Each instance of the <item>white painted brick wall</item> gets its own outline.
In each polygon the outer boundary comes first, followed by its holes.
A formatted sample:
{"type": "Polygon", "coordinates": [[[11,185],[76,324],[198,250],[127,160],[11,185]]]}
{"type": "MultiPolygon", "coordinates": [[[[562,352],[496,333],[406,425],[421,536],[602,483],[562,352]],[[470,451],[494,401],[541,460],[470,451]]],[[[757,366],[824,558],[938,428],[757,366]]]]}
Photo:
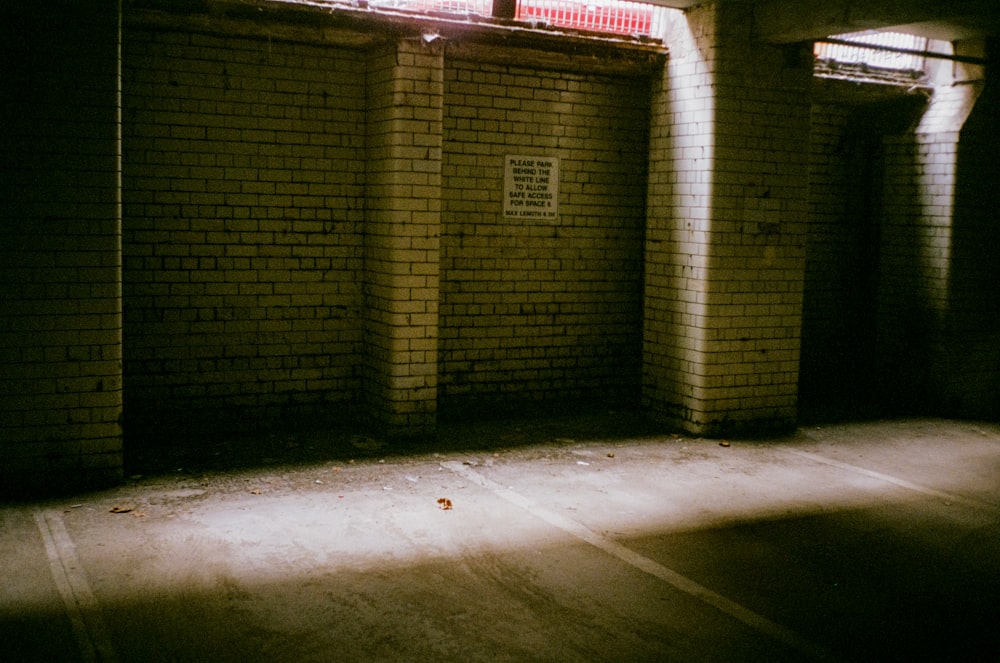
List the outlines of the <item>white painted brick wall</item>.
{"type": "Polygon", "coordinates": [[[649,81],[644,77],[615,79],[556,71],[469,61],[450,62],[446,72],[441,309],[441,401],[444,409],[513,401],[549,402],[599,396],[608,402],[635,402],[639,373],[639,332],[641,328],[641,248],[649,81]],[[504,219],[501,199],[505,154],[555,157],[560,160],[559,220],[504,219]]]}
{"type": "Polygon", "coordinates": [[[806,214],[809,68],[807,60],[789,67],[779,51],[751,42],[747,7],[703,6],[689,12],[669,28],[672,56],[654,106],[646,248],[646,308],[644,400],[658,417],[696,431],[709,433],[742,428],[787,426],[795,422],[806,214]]]}
{"type": "Polygon", "coordinates": [[[252,407],[262,417],[317,403],[354,401],[359,384],[361,248],[359,230],[364,208],[364,61],[359,53],[302,44],[181,32],[130,31],[125,45],[125,198],[124,259],[126,388],[132,420],[197,418],[199,409],[210,410],[213,418],[226,406],[252,407]]]}

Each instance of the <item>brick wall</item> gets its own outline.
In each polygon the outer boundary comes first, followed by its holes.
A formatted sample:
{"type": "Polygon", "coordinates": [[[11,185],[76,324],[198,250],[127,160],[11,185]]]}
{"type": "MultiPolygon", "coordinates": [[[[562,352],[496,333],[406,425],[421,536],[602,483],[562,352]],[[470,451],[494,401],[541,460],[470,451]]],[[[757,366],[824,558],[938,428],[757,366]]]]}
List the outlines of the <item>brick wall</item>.
{"type": "Polygon", "coordinates": [[[750,8],[722,3],[694,8],[673,26],[669,40],[673,49],[654,107],[646,254],[645,401],[658,418],[697,432],[715,434],[741,429],[784,428],[795,422],[796,412],[805,233],[811,61],[807,54],[752,42],[750,8]]]}
{"type": "Polygon", "coordinates": [[[920,188],[925,164],[942,176],[949,191],[954,174],[955,138],[946,140],[934,148],[935,138],[920,144],[911,132],[905,135],[888,137],[885,141],[885,174],[883,204],[881,209],[880,274],[878,295],[879,313],[876,341],[878,351],[875,369],[880,385],[880,398],[891,410],[900,412],[917,411],[927,406],[931,391],[930,356],[932,340],[939,333],[947,286],[951,213],[951,193],[940,193],[931,210],[923,207],[920,188]]]}
{"type": "Polygon", "coordinates": [[[140,25],[127,29],[125,43],[124,237],[125,383],[128,421],[137,425],[248,421],[301,413],[322,413],[335,420],[351,415],[360,385],[362,232],[365,201],[365,53],[304,43],[176,30],[147,29],[140,25]]]}
{"type": "Polygon", "coordinates": [[[185,24],[165,29],[135,21],[126,38],[125,109],[125,344],[128,420],[137,424],[224,421],[226,411],[243,420],[273,420],[286,412],[359,413],[397,434],[432,430],[439,402],[459,412],[471,404],[599,398],[636,403],[640,368],[642,230],[645,199],[650,63],[644,56],[616,63],[614,75],[593,74],[586,64],[514,66],[466,57],[452,60],[442,45],[402,37],[367,49],[336,48],[328,44],[205,32],[185,24]],[[559,157],[559,219],[545,222],[504,221],[500,199],[504,155],[516,153],[559,157]]]}
{"type": "Polygon", "coordinates": [[[653,416],[679,426],[691,420],[699,407],[696,395],[703,387],[702,371],[692,371],[707,339],[702,320],[706,303],[705,279],[707,266],[715,138],[711,127],[714,118],[713,65],[708,59],[713,35],[714,12],[707,8],[670,21],[666,37],[672,51],[661,78],[654,84],[649,157],[649,180],[645,248],[643,379],[643,400],[653,416]]]}
{"type": "Polygon", "coordinates": [[[810,218],[800,385],[812,416],[877,413],[994,417],[999,410],[998,389],[1000,299],[995,294],[1000,265],[993,255],[990,220],[996,216],[995,196],[988,192],[1000,182],[995,161],[996,141],[991,130],[996,100],[974,71],[965,71],[966,82],[957,86],[939,72],[931,95],[903,87],[817,82],[812,118],[812,155],[810,165],[810,218]]]}
{"type": "Polygon", "coordinates": [[[1000,181],[995,160],[997,139],[993,134],[995,100],[979,83],[937,87],[925,114],[909,133],[886,141],[886,171],[883,217],[878,337],[879,363],[876,367],[883,384],[881,397],[894,411],[927,412],[951,416],[995,416],[1000,410],[1000,400],[997,396],[1000,335],[995,331],[1000,320],[1000,305],[995,286],[1000,267],[992,248],[996,204],[993,192],[1000,181]]]}
{"type": "MultiPolygon", "coordinates": [[[[485,25],[455,27],[441,39],[423,39],[423,24],[368,15],[346,19],[303,4],[250,8],[233,3],[224,17],[152,2],[154,9],[131,8],[125,24],[122,144],[117,142],[117,22],[110,10],[80,12],[69,2],[42,17],[25,8],[4,8],[5,49],[14,73],[6,81],[1,275],[7,307],[0,312],[4,399],[0,406],[5,481],[121,476],[121,415],[137,434],[187,424],[276,423],[299,414],[353,423],[360,410],[393,432],[430,432],[438,412],[596,398],[618,404],[642,401],[657,420],[705,435],[790,426],[796,418],[804,282],[814,289],[805,320],[814,348],[841,334],[826,326],[856,307],[835,299],[845,295],[860,236],[836,224],[856,213],[843,199],[859,176],[838,150],[860,115],[832,102],[811,109],[809,52],[753,43],[749,7],[736,3],[700,6],[675,19],[666,69],[656,46],[613,44],[485,25]],[[527,219],[503,215],[504,160],[509,154],[558,160],[558,216],[527,219]],[[806,219],[816,215],[810,267],[806,267],[806,219]],[[810,127],[814,140],[812,204],[808,195],[810,127]]],[[[997,410],[997,262],[991,252],[997,173],[991,86],[977,86],[982,97],[964,125],[949,128],[945,96],[912,135],[878,126],[879,110],[868,116],[883,169],[868,180],[879,218],[878,378],[927,386],[924,399],[962,413],[997,410]]],[[[837,356],[814,354],[816,376],[837,356]]]]}
{"type": "Polygon", "coordinates": [[[885,176],[885,137],[904,135],[924,109],[924,94],[910,92],[904,87],[816,79],[814,83],[814,103],[812,108],[809,174],[809,223],[802,331],[802,354],[800,370],[800,397],[810,416],[827,416],[835,413],[870,411],[878,390],[876,337],[882,220],[883,181],[885,176]]]}
{"type": "Polygon", "coordinates": [[[365,225],[365,383],[367,412],[378,426],[397,434],[422,434],[434,429],[437,410],[437,380],[442,136],[443,56],[441,49],[412,38],[377,49],[371,59],[368,74],[368,212],[365,225]]]}
{"type": "Polygon", "coordinates": [[[705,420],[707,429],[787,428],[796,422],[804,259],[807,216],[809,116],[812,73],[812,52],[800,46],[773,47],[753,41],[748,8],[721,3],[717,32],[715,143],[716,162],[710,256],[706,278],[709,282],[707,336],[712,343],[705,356],[706,394],[705,420]]]}
{"type": "Polygon", "coordinates": [[[609,76],[464,60],[447,63],[445,97],[440,363],[442,408],[466,413],[471,405],[599,399],[606,404],[636,404],[640,374],[641,278],[650,84],[648,76],[609,76]],[[540,156],[558,159],[558,218],[507,218],[501,213],[505,155],[540,156]]]}
{"type": "Polygon", "coordinates": [[[0,493],[59,492],[108,483],[122,477],[121,309],[119,255],[120,232],[117,199],[117,16],[112,2],[83,8],[78,3],[55,1],[37,9],[32,3],[5,3],[0,11],[0,37],[5,73],[0,82],[0,249],[0,438],[0,493]]]}
{"type": "Polygon", "coordinates": [[[946,403],[945,415],[994,419],[1000,417],[1000,287],[1000,254],[997,250],[997,220],[1000,216],[1000,160],[1000,138],[996,130],[1000,99],[995,72],[987,72],[988,77],[961,131],[956,159],[955,197],[951,238],[951,256],[949,286],[949,314],[945,320],[946,340],[935,370],[941,377],[941,402],[946,403]]]}
{"type": "Polygon", "coordinates": [[[804,292],[800,378],[801,398],[808,405],[826,401],[845,387],[849,375],[843,375],[853,364],[856,338],[853,332],[860,302],[851,294],[856,277],[866,273],[861,251],[867,221],[875,225],[865,207],[866,192],[870,189],[859,168],[865,156],[874,157],[874,151],[866,151],[862,141],[850,141],[845,135],[852,122],[852,107],[828,103],[815,103],[812,109],[810,176],[810,222],[804,292]]]}

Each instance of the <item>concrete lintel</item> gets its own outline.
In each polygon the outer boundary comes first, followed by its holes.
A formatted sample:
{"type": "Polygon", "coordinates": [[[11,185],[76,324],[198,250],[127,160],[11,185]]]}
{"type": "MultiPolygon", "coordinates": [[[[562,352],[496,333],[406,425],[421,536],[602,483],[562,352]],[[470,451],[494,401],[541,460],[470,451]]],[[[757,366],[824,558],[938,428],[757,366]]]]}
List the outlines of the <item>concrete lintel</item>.
{"type": "Polygon", "coordinates": [[[1000,5],[993,0],[953,0],[946,3],[939,0],[832,0],[822,3],[804,3],[799,0],[763,0],[755,7],[755,30],[757,38],[765,42],[786,43],[812,40],[826,36],[873,29],[886,29],[906,26],[908,30],[941,39],[950,40],[973,36],[970,31],[987,31],[1000,25],[1000,5]]]}
{"type": "Polygon", "coordinates": [[[525,42],[523,47],[477,42],[456,42],[449,44],[447,52],[451,58],[505,65],[537,66],[552,70],[579,72],[613,75],[647,75],[662,68],[666,57],[661,53],[648,53],[617,49],[600,52],[594,51],[583,53],[578,48],[560,49],[543,48],[540,42],[536,48],[532,48],[525,42]]]}
{"type": "Polygon", "coordinates": [[[372,7],[364,0],[355,4],[310,2],[306,0],[192,0],[174,2],[170,0],[131,0],[124,16],[128,25],[168,27],[205,32],[223,32],[267,39],[279,39],[308,43],[323,43],[352,48],[366,48],[407,39],[424,39],[429,43],[479,43],[504,47],[533,47],[591,57],[592,63],[607,59],[618,51],[635,51],[651,58],[662,58],[667,48],[657,39],[577,30],[486,16],[415,12],[372,7]]]}

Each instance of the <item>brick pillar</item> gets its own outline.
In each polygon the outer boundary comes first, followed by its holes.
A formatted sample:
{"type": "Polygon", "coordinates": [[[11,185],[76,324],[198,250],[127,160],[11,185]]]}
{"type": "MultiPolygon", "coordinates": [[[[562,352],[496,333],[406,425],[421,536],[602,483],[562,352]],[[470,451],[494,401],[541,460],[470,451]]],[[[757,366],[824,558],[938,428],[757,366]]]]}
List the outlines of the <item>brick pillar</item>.
{"type": "Polygon", "coordinates": [[[117,14],[115,3],[80,3],[63,0],[39,8],[31,3],[5,3],[0,12],[0,39],[5,71],[0,87],[0,267],[0,311],[0,492],[26,494],[64,492],[116,482],[122,477],[122,399],[119,181],[117,14]]]}
{"type": "Polygon", "coordinates": [[[691,9],[671,29],[671,57],[660,85],[652,122],[646,264],[646,299],[644,355],[644,400],[654,417],[700,435],[787,428],[796,418],[807,194],[811,60],[807,53],[755,43],[751,38],[752,6],[718,2],[691,9]]]}
{"type": "MultiPolygon", "coordinates": [[[[946,416],[994,416],[999,402],[1000,335],[997,331],[1000,302],[995,283],[999,270],[993,249],[997,208],[995,189],[997,182],[995,116],[983,66],[938,62],[933,96],[918,124],[905,135],[886,137],[883,145],[885,177],[882,200],[876,372],[881,382],[880,396],[889,411],[929,413],[946,416]]],[[[977,46],[971,42],[958,42],[957,49],[977,46]]],[[[972,52],[959,54],[982,56],[981,47],[972,52]]]]}
{"type": "Polygon", "coordinates": [[[652,96],[647,199],[647,218],[643,367],[643,400],[653,417],[675,426],[691,426],[701,408],[697,396],[704,388],[704,377],[695,367],[705,353],[706,335],[702,323],[705,317],[705,278],[707,265],[712,186],[714,100],[709,65],[699,48],[710,37],[712,15],[702,10],[693,10],[686,17],[673,14],[666,38],[672,49],[661,79],[655,82],[652,96]]]}
{"type": "Polygon", "coordinates": [[[432,431],[436,423],[438,370],[438,339],[443,91],[443,48],[417,40],[403,40],[373,54],[368,73],[368,140],[367,215],[365,225],[365,394],[368,411],[375,424],[392,434],[420,434],[432,431]]]}

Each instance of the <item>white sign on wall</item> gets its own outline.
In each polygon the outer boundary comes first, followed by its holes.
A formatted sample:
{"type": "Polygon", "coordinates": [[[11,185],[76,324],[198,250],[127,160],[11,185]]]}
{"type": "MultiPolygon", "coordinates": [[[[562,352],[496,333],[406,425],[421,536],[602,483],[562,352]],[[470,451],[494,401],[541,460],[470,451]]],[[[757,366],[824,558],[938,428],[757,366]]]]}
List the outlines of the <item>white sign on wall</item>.
{"type": "Polygon", "coordinates": [[[558,210],[559,159],[555,157],[526,156],[508,155],[505,159],[505,168],[503,198],[504,218],[543,219],[557,219],[558,210]]]}

